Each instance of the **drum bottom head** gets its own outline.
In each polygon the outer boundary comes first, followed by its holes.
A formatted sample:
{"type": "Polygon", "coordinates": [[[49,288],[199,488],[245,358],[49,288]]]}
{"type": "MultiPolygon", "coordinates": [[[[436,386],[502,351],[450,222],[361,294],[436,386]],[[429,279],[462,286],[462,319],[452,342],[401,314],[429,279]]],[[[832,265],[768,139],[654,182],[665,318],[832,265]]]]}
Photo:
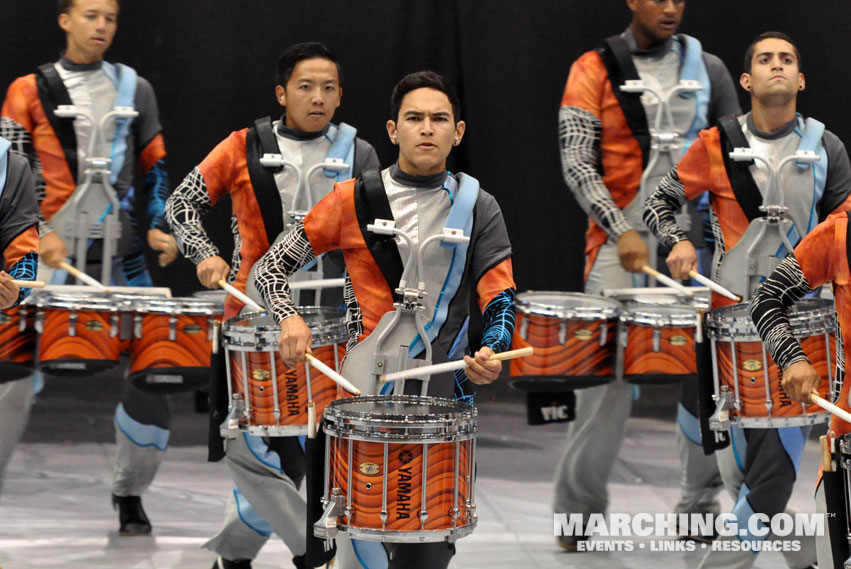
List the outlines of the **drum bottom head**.
{"type": "Polygon", "coordinates": [[[86,360],[67,358],[65,359],[57,359],[40,362],[38,366],[39,371],[47,375],[65,377],[74,377],[82,375],[91,375],[111,370],[118,366],[118,361],[114,360],[86,360]]]}
{"type": "Polygon", "coordinates": [[[656,374],[624,374],[623,378],[625,382],[637,385],[664,385],[677,384],[697,377],[693,374],[667,374],[660,373],[656,374]]]}
{"type": "Polygon", "coordinates": [[[569,391],[586,388],[594,387],[610,383],[616,379],[614,375],[582,375],[574,376],[552,375],[523,375],[509,378],[509,385],[516,389],[528,392],[543,393],[548,392],[552,393],[569,391]]]}
{"type": "Polygon", "coordinates": [[[135,387],[142,391],[159,394],[170,394],[197,390],[208,386],[210,379],[210,367],[191,368],[187,367],[164,367],[139,371],[130,374],[130,379],[135,387]]]}
{"type": "Polygon", "coordinates": [[[27,364],[3,362],[4,363],[0,363],[0,384],[25,378],[34,373],[34,368],[32,363],[27,364]]]}

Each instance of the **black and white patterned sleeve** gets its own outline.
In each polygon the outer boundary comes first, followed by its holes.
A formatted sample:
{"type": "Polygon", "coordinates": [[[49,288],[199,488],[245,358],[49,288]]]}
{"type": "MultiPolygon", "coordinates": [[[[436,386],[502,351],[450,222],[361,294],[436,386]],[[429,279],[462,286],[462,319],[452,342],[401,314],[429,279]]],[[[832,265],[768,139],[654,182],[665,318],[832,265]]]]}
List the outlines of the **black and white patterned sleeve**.
{"type": "Polygon", "coordinates": [[[655,190],[647,199],[643,207],[642,213],[643,219],[648,228],[665,247],[671,248],[678,242],[687,240],[687,234],[677,225],[675,214],[687,200],[684,187],[678,176],[676,165],[663,177],[655,190]]]}
{"type": "MultiPolygon", "coordinates": [[[[11,151],[25,158],[28,162],[32,171],[37,202],[40,206],[45,196],[45,183],[42,171],[42,166],[39,158],[33,147],[31,134],[21,125],[9,117],[0,116],[0,136],[12,142],[11,151]]],[[[54,230],[49,223],[43,218],[39,207],[38,215],[40,235],[44,235],[54,230]]]]}
{"type": "Polygon", "coordinates": [[[559,114],[559,130],[561,157],[564,179],[582,208],[611,238],[616,239],[623,233],[631,228],[620,208],[616,205],[597,168],[600,158],[600,140],[602,129],[601,120],[591,113],[581,108],[573,106],[561,106],[559,114]]]}
{"type": "Polygon", "coordinates": [[[788,308],[812,290],[794,255],[790,255],[782,261],[771,275],[760,287],[750,301],[750,314],[760,336],[773,359],[784,370],[794,362],[809,361],[799,342],[792,334],[787,313],[788,308]]]}
{"type": "Polygon", "coordinates": [[[288,277],[313,260],[315,256],[302,222],[298,222],[296,226],[285,236],[276,242],[256,264],[253,269],[256,287],[277,323],[287,318],[296,315],[298,312],[290,294],[288,283],[288,277]]]}
{"type": "Polygon", "coordinates": [[[203,177],[196,167],[174,191],[165,203],[165,217],[182,254],[196,264],[206,259],[220,254],[218,249],[213,243],[202,225],[202,217],[212,206],[203,177]]]}

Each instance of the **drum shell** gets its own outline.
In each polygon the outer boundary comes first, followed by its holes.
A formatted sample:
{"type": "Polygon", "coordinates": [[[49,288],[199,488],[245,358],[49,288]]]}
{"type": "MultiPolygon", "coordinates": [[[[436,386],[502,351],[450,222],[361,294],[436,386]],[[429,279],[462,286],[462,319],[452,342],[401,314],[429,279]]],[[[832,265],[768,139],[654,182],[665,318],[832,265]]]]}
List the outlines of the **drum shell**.
{"type": "Polygon", "coordinates": [[[524,390],[536,391],[535,383],[548,384],[555,378],[564,389],[576,389],[608,383],[615,380],[617,316],[619,310],[618,303],[601,297],[576,293],[542,292],[529,292],[518,295],[516,323],[511,349],[534,347],[534,355],[511,360],[510,374],[515,384],[522,380],[524,390]],[[543,299],[554,298],[574,306],[564,308],[535,303],[536,296],[543,299]]]}
{"type": "Polygon", "coordinates": [[[619,317],[621,344],[623,348],[623,377],[626,382],[638,384],[663,384],[676,383],[695,377],[697,373],[695,345],[695,332],[698,319],[697,313],[692,307],[677,305],[658,305],[629,303],[623,308],[619,317]]]}
{"type": "Polygon", "coordinates": [[[37,336],[35,328],[35,308],[27,304],[24,304],[0,311],[0,383],[21,379],[33,373],[37,342],[37,336]]]}

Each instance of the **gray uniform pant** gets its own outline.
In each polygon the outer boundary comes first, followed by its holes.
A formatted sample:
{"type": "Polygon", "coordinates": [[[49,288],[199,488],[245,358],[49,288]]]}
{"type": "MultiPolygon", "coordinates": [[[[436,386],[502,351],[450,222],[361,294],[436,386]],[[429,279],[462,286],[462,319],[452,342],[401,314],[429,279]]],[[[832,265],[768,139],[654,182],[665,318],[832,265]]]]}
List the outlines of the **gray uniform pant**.
{"type": "MultiPolygon", "coordinates": [[[[607,484],[624,436],[626,425],[631,409],[633,390],[631,385],[620,380],[608,384],[576,391],[576,419],[568,424],[566,448],[555,474],[554,513],[582,513],[585,520],[591,513],[602,513],[607,510],[608,498],[607,484]]],[[[718,509],[714,497],[719,490],[717,469],[713,457],[705,457],[700,446],[688,440],[678,431],[678,445],[681,462],[681,497],[676,511],[696,513],[718,509]]],[[[585,286],[585,294],[601,294],[605,289],[634,287],[632,274],[624,270],[620,263],[616,244],[607,241],[600,249],[585,286]]]]}

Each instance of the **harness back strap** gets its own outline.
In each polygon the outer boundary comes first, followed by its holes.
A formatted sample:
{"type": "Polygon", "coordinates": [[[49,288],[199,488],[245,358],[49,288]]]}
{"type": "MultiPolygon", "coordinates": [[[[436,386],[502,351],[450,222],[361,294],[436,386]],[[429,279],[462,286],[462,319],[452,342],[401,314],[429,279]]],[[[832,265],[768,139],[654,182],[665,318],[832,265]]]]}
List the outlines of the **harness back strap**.
{"type": "Polygon", "coordinates": [[[271,118],[265,117],[255,121],[255,125],[248,129],[246,136],[246,159],[250,179],[262,218],[268,242],[271,245],[283,230],[283,218],[280,196],[272,169],[261,166],[260,159],[264,154],[276,154],[280,153],[272,127],[271,118]]]}
{"type": "Polygon", "coordinates": [[[356,182],[354,196],[356,214],[365,243],[394,296],[403,272],[403,265],[397,245],[392,235],[378,235],[368,230],[367,225],[373,223],[377,219],[394,220],[380,172],[374,169],[369,169],[361,172],[360,178],[356,182]]]}
{"type": "Polygon", "coordinates": [[[639,80],[640,78],[631,56],[627,43],[621,36],[615,35],[604,40],[604,46],[598,49],[609,78],[614,94],[626,118],[627,123],[642,151],[642,166],[646,167],[648,162],[650,146],[650,133],[646,114],[642,104],[640,93],[627,93],[622,91],[620,87],[628,80],[639,80]]]}
{"type": "Polygon", "coordinates": [[[762,195],[751,174],[749,168],[753,161],[746,161],[738,162],[733,160],[730,155],[734,148],[750,148],[737,119],[734,115],[729,115],[719,119],[718,125],[721,137],[721,150],[726,172],[737,201],[750,222],[762,216],[759,208],[762,204],[762,195]]]}
{"type": "Polygon", "coordinates": [[[76,133],[74,129],[74,120],[70,118],[60,118],[55,115],[56,108],[61,105],[73,105],[70,96],[62,80],[53,63],[49,63],[39,66],[35,74],[38,94],[47,118],[62,148],[72,176],[76,183],[78,166],[76,133]]]}

